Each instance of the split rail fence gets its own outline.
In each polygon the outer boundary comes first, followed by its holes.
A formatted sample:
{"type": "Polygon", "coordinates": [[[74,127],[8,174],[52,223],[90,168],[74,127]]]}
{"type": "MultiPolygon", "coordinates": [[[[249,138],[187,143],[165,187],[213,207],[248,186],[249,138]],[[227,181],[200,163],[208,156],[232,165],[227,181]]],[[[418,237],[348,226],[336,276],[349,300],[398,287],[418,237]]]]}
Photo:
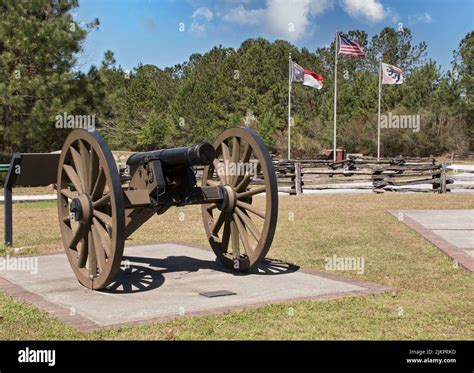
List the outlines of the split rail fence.
{"type": "Polygon", "coordinates": [[[356,156],[350,156],[347,160],[336,162],[325,160],[286,160],[274,161],[280,191],[298,195],[305,190],[345,189],[367,189],[377,193],[390,192],[404,192],[445,193],[454,188],[452,179],[447,176],[447,164],[438,162],[433,157],[427,158],[418,158],[400,157],[378,160],[372,157],[356,156]]]}

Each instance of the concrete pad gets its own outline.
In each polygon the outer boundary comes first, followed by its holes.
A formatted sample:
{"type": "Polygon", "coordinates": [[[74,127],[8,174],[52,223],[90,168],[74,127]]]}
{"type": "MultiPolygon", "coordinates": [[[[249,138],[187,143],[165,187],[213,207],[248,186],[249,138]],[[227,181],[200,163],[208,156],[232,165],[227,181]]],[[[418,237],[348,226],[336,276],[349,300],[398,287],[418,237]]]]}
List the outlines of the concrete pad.
{"type": "Polygon", "coordinates": [[[419,223],[425,226],[426,228],[436,230],[474,230],[474,210],[466,209],[460,209],[456,210],[409,210],[404,212],[419,223]]]}
{"type": "Polygon", "coordinates": [[[126,248],[123,265],[116,282],[103,291],[93,291],[83,288],[76,280],[64,253],[29,257],[38,262],[38,274],[33,274],[27,271],[0,271],[0,289],[18,298],[28,300],[76,327],[88,330],[106,326],[113,326],[155,320],[162,320],[185,315],[193,315],[220,312],[235,308],[253,307],[278,302],[377,293],[390,290],[385,287],[321,272],[310,272],[290,264],[273,261],[267,261],[249,275],[224,270],[211,251],[179,244],[167,243],[126,248]],[[224,290],[237,294],[218,297],[207,297],[199,294],[224,290]]]}
{"type": "Polygon", "coordinates": [[[460,248],[467,250],[474,250],[474,230],[433,230],[433,232],[447,241],[460,248]]]}
{"type": "Polygon", "coordinates": [[[390,211],[391,214],[398,218],[403,216],[403,222],[412,228],[440,249],[446,254],[458,262],[463,267],[474,273],[474,209],[459,209],[455,210],[410,210],[390,211]]]}

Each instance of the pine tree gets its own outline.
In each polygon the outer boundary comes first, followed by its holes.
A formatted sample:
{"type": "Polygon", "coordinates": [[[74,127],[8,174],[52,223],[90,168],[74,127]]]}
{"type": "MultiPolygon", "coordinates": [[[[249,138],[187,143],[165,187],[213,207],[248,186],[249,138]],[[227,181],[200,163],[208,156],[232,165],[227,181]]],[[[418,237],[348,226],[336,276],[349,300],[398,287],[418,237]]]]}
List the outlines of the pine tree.
{"type": "Polygon", "coordinates": [[[83,28],[76,23],[71,15],[71,10],[78,6],[77,0],[39,1],[31,1],[0,0],[0,72],[0,134],[3,140],[0,152],[2,158],[5,162],[13,152],[33,152],[59,149],[67,132],[55,128],[55,116],[63,113],[76,114],[89,113],[89,109],[83,99],[80,87],[85,81],[83,76],[73,72],[77,54],[82,50],[82,44],[88,30],[98,25],[98,19],[83,28]]]}

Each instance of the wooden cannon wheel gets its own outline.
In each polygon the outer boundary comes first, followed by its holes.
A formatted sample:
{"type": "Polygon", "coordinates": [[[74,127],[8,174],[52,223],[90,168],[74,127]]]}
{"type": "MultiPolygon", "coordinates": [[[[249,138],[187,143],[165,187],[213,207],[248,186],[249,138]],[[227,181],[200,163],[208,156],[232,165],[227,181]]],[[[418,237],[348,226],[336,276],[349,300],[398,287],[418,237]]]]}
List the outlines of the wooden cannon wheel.
{"type": "Polygon", "coordinates": [[[246,128],[232,128],[224,131],[214,142],[214,147],[218,155],[213,164],[204,168],[202,186],[224,186],[229,199],[221,204],[202,204],[202,210],[204,225],[209,242],[218,259],[227,267],[239,271],[247,271],[264,259],[271,245],[276,228],[278,204],[278,193],[276,177],[272,161],[263,141],[253,130],[246,128]],[[253,164],[256,171],[253,174],[251,167],[244,173],[241,167],[234,166],[232,171],[232,164],[242,166],[253,164]],[[257,176],[260,184],[254,187],[250,187],[253,176],[257,176]]]}
{"type": "Polygon", "coordinates": [[[96,131],[88,132],[82,129],[72,131],[67,138],[63,146],[58,168],[57,183],[59,224],[63,243],[70,264],[79,282],[86,287],[92,289],[100,289],[105,287],[114,280],[115,276],[119,269],[122,258],[125,238],[124,234],[125,220],[124,203],[119,174],[112,153],[101,136],[96,131]]]}

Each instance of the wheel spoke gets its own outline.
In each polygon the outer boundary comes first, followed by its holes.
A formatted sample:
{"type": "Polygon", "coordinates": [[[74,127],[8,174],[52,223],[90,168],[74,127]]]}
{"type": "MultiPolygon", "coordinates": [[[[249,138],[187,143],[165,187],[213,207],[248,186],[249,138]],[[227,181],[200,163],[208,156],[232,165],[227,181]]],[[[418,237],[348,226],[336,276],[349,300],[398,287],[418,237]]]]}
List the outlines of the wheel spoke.
{"type": "Polygon", "coordinates": [[[105,250],[102,240],[97,230],[96,224],[92,224],[91,228],[92,230],[93,239],[94,243],[94,249],[98,263],[100,273],[104,270],[106,265],[105,250]]]}
{"type": "MultiPolygon", "coordinates": [[[[238,169],[238,165],[240,158],[240,141],[238,137],[233,137],[232,142],[232,163],[233,163],[236,170],[238,169]]],[[[233,183],[237,177],[237,173],[230,178],[229,183],[230,185],[234,185],[233,183]]]]}
{"type": "Polygon", "coordinates": [[[95,209],[94,210],[93,215],[99,219],[101,221],[110,227],[112,227],[112,218],[104,213],[95,209]]]}
{"type": "Polygon", "coordinates": [[[262,193],[266,191],[266,187],[265,186],[261,186],[247,191],[245,192],[237,193],[237,197],[238,199],[242,199],[250,197],[257,194],[262,193]]]}
{"type": "Polygon", "coordinates": [[[252,205],[242,201],[238,200],[236,204],[243,209],[249,211],[262,218],[265,219],[265,214],[260,211],[257,209],[252,205]]]}
{"type": "Polygon", "coordinates": [[[223,212],[221,212],[216,222],[212,231],[213,236],[217,236],[219,231],[221,228],[225,220],[226,216],[227,215],[223,212]]]}
{"type": "Polygon", "coordinates": [[[234,220],[230,220],[230,226],[232,245],[232,253],[233,257],[238,259],[240,256],[239,238],[239,234],[238,229],[234,220]]]}
{"type": "Polygon", "coordinates": [[[97,236],[99,237],[103,247],[108,258],[110,257],[111,247],[111,239],[108,234],[107,232],[96,218],[93,218],[93,222],[92,226],[95,231],[97,232],[97,236]]]}
{"type": "Polygon", "coordinates": [[[233,137],[232,142],[232,161],[236,163],[238,163],[240,159],[240,141],[238,137],[233,137]]]}
{"type": "Polygon", "coordinates": [[[260,238],[260,234],[259,230],[255,224],[247,214],[239,207],[235,209],[235,210],[237,214],[250,232],[257,242],[259,242],[260,238]]]}
{"type": "Polygon", "coordinates": [[[97,275],[97,262],[96,253],[95,253],[93,236],[91,231],[89,231],[88,236],[88,244],[89,250],[88,248],[89,256],[88,255],[89,263],[89,274],[94,277],[98,276],[97,275]]]}
{"type": "Polygon", "coordinates": [[[63,189],[61,189],[61,194],[66,197],[72,200],[73,199],[79,197],[79,195],[78,193],[74,191],[70,191],[69,189],[65,188],[63,189]]]}
{"type": "Polygon", "coordinates": [[[213,164],[213,165],[220,180],[222,185],[224,185],[226,184],[226,180],[222,174],[221,174],[222,172],[220,162],[218,159],[214,159],[213,164]]]}
{"type": "Polygon", "coordinates": [[[239,192],[246,189],[248,185],[249,185],[251,180],[251,176],[250,173],[246,172],[245,175],[238,185],[235,188],[236,191],[239,192]]]}
{"type": "Polygon", "coordinates": [[[93,207],[94,209],[106,205],[110,202],[110,194],[106,194],[99,199],[93,203],[93,207]]]}
{"type": "Polygon", "coordinates": [[[72,146],[71,145],[70,149],[73,160],[74,166],[82,186],[82,188],[85,192],[87,190],[87,186],[84,167],[83,166],[83,161],[79,152],[72,146]]]}
{"type": "Polygon", "coordinates": [[[89,246],[88,235],[85,235],[85,236],[82,242],[81,249],[79,253],[78,262],[78,267],[80,268],[84,268],[87,262],[89,246]]]}
{"type": "Polygon", "coordinates": [[[221,244],[222,252],[226,252],[229,244],[230,234],[230,220],[227,214],[226,216],[224,225],[224,229],[222,237],[221,244]]]}
{"type": "Polygon", "coordinates": [[[74,235],[69,245],[69,248],[72,249],[76,249],[78,243],[83,239],[86,232],[87,232],[87,228],[88,228],[86,224],[81,224],[74,234],[74,235]]]}
{"type": "Polygon", "coordinates": [[[80,194],[84,193],[84,191],[80,180],[78,175],[72,166],[65,164],[64,163],[63,168],[67,175],[70,181],[71,181],[75,188],[79,193],[80,194]]]}
{"type": "Polygon", "coordinates": [[[79,150],[81,158],[83,171],[84,183],[84,188],[86,192],[89,192],[91,185],[90,187],[91,182],[89,166],[90,166],[90,154],[85,143],[81,140],[79,140],[79,150]]]}
{"type": "Polygon", "coordinates": [[[226,184],[229,184],[230,183],[231,175],[229,174],[229,170],[230,154],[228,145],[224,142],[221,145],[222,150],[222,154],[224,161],[224,178],[226,182],[226,184]]]}
{"type": "MultiPolygon", "coordinates": [[[[249,143],[246,143],[244,146],[244,150],[243,150],[241,159],[240,160],[241,163],[247,164],[249,161],[252,153],[252,149],[249,143]]],[[[240,183],[245,176],[246,175],[238,175],[234,178],[233,183],[233,185],[234,187],[240,183]]]]}
{"type": "Polygon", "coordinates": [[[245,163],[249,162],[251,154],[252,154],[252,149],[249,143],[246,143],[244,147],[244,148],[241,159],[241,163],[245,163]]]}
{"type": "Polygon", "coordinates": [[[254,252],[249,242],[249,237],[247,232],[239,217],[235,212],[233,215],[233,217],[238,230],[239,235],[243,244],[244,248],[245,251],[248,256],[253,259],[254,255],[254,252]]]}
{"type": "Polygon", "coordinates": [[[92,191],[91,194],[91,199],[94,201],[98,199],[98,198],[102,196],[106,183],[106,179],[105,172],[103,168],[104,167],[100,167],[98,176],[92,191]]]}

